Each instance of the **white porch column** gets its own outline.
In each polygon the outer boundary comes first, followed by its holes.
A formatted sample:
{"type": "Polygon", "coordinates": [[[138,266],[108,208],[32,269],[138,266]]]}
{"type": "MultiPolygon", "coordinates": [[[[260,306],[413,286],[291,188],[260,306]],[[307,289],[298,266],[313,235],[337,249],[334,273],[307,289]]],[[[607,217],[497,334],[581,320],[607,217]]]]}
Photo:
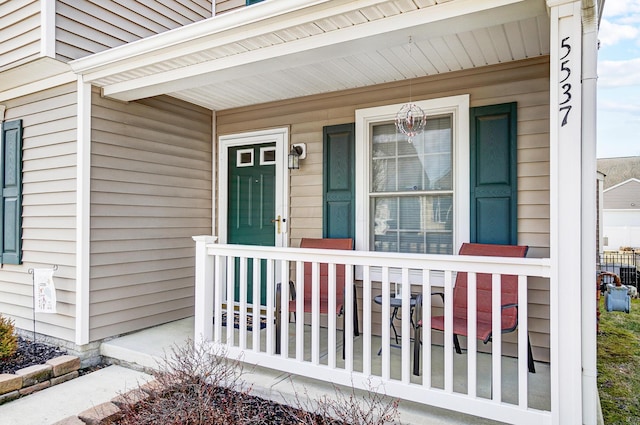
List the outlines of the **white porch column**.
{"type": "Polygon", "coordinates": [[[551,397],[552,423],[564,425],[582,425],[582,305],[582,217],[582,90],[581,86],[582,56],[581,2],[566,0],[546,0],[550,11],[550,191],[550,241],[551,263],[550,297],[551,309],[551,397]]]}
{"type": "Polygon", "coordinates": [[[195,258],[195,306],[194,329],[194,342],[197,343],[203,340],[211,341],[213,335],[213,310],[214,306],[213,291],[213,257],[207,254],[207,245],[215,242],[217,238],[213,236],[194,236],[193,239],[196,243],[195,258]]]}
{"type": "Polygon", "coordinates": [[[583,423],[587,425],[596,425],[598,418],[597,367],[596,304],[595,289],[596,283],[595,268],[597,252],[596,247],[596,236],[597,214],[596,208],[597,168],[596,162],[597,120],[596,105],[597,91],[598,14],[595,0],[583,0],[582,15],[582,110],[582,206],[582,309],[582,367],[583,423]]]}
{"type": "Polygon", "coordinates": [[[91,115],[92,111],[91,96],[91,85],[84,82],[82,76],[77,76],[77,153],[76,176],[76,263],[75,314],[75,345],[83,345],[89,343],[90,316],[90,189],[91,149],[91,115]]]}

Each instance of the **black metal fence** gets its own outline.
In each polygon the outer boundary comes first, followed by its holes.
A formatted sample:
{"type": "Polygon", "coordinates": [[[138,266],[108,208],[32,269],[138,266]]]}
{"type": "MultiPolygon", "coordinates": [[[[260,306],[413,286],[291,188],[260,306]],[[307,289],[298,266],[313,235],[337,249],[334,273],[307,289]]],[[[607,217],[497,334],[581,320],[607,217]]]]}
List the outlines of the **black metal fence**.
{"type": "MultiPolygon", "coordinates": [[[[638,287],[640,283],[640,273],[639,269],[640,265],[640,252],[630,251],[617,251],[613,252],[604,252],[599,255],[599,263],[598,270],[612,272],[616,274],[620,277],[622,284],[638,287]]],[[[609,284],[613,282],[605,282],[609,284]]]]}

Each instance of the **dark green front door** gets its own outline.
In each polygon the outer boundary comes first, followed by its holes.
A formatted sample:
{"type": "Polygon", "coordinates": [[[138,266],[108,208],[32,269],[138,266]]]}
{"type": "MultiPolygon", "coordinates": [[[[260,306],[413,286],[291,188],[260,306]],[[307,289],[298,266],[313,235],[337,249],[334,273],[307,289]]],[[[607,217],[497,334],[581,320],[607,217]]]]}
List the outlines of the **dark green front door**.
{"type": "MultiPolygon", "coordinates": [[[[275,213],[275,143],[269,143],[234,147],[230,147],[228,153],[228,220],[227,237],[228,243],[233,244],[275,246],[275,234],[276,230],[275,213]]],[[[252,260],[247,260],[247,302],[253,302],[253,267],[252,260]]],[[[261,267],[261,293],[260,300],[262,305],[266,305],[266,268],[263,260],[261,267]]],[[[234,296],[235,302],[239,301],[239,261],[236,259],[236,287],[234,296]]]]}

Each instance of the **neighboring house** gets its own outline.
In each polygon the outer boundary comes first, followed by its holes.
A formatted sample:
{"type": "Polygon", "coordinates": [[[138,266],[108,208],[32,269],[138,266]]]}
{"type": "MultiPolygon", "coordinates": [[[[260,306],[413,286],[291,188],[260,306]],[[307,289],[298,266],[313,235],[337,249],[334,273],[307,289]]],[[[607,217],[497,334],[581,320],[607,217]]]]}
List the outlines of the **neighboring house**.
{"type": "MultiPolygon", "coordinates": [[[[36,331],[82,353],[93,350],[103,339],[193,315],[208,338],[213,292],[194,286],[196,264],[210,254],[195,249],[192,235],[215,235],[221,243],[297,248],[302,237],[354,237],[356,252],[366,262],[373,251],[392,252],[388,258],[424,259],[426,265],[441,257],[444,271],[464,241],[529,245],[529,261],[522,262],[525,287],[520,328],[530,335],[535,360],[551,363],[550,412],[528,410],[525,400],[515,407],[423,387],[416,390],[404,382],[388,387],[405,397],[494,419],[515,418],[523,423],[592,424],[596,421],[595,316],[594,280],[596,240],[595,96],[598,23],[604,2],[549,0],[450,0],[446,1],[320,0],[208,1],[118,2],[15,0],[0,5],[0,108],[3,161],[2,267],[0,271],[0,312],[14,319],[18,328],[33,329],[31,269],[56,266],[57,314],[37,314],[36,331]],[[411,99],[427,114],[426,130],[409,140],[397,132],[393,122],[400,107],[411,99]],[[298,170],[286,169],[287,156],[293,144],[304,145],[306,157],[298,170]]],[[[369,332],[389,320],[369,312],[371,280],[357,268],[357,294],[361,318],[369,332]]],[[[522,357],[523,340],[505,335],[503,353],[522,357]]],[[[496,273],[520,273],[511,260],[480,264],[496,273]]],[[[269,353],[274,368],[290,366],[269,353]]]]}
{"type": "Polygon", "coordinates": [[[610,187],[603,192],[603,226],[604,250],[615,251],[625,248],[634,248],[640,251],[640,180],[636,178],[631,178],[627,180],[610,187]]]}
{"type": "Polygon", "coordinates": [[[596,195],[596,251],[598,256],[602,253],[604,240],[603,237],[603,192],[604,182],[606,175],[600,171],[597,172],[596,195]]]}
{"type": "Polygon", "coordinates": [[[603,173],[606,177],[604,184],[604,189],[606,189],[633,178],[640,178],[640,156],[631,156],[631,157],[597,158],[597,167],[598,171],[603,173]]]}

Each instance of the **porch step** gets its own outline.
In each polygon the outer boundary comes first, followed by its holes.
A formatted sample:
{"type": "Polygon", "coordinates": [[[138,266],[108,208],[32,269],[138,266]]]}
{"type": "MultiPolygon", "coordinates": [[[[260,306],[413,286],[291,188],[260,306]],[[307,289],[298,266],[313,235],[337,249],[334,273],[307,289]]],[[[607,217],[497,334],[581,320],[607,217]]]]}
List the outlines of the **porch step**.
{"type": "Polygon", "coordinates": [[[162,360],[171,356],[172,348],[183,344],[189,339],[193,339],[194,317],[187,318],[150,328],[106,341],[101,344],[100,353],[106,362],[118,364],[137,370],[152,370],[157,369],[162,360]]]}
{"type": "MultiPolygon", "coordinates": [[[[100,352],[108,361],[138,370],[151,370],[156,368],[161,360],[171,356],[171,348],[183,343],[188,339],[193,339],[193,317],[191,317],[103,342],[100,352]]],[[[286,404],[295,404],[296,397],[304,401],[305,394],[316,399],[325,395],[333,395],[337,392],[331,383],[298,376],[260,367],[253,366],[244,370],[243,379],[252,389],[252,394],[286,404]]],[[[402,400],[399,405],[400,421],[407,425],[465,425],[473,423],[479,425],[492,425],[502,423],[443,409],[436,408],[402,400]]],[[[340,391],[347,396],[352,392],[351,388],[339,387],[340,391]]],[[[355,391],[359,395],[367,395],[362,391],[355,391]]]]}

